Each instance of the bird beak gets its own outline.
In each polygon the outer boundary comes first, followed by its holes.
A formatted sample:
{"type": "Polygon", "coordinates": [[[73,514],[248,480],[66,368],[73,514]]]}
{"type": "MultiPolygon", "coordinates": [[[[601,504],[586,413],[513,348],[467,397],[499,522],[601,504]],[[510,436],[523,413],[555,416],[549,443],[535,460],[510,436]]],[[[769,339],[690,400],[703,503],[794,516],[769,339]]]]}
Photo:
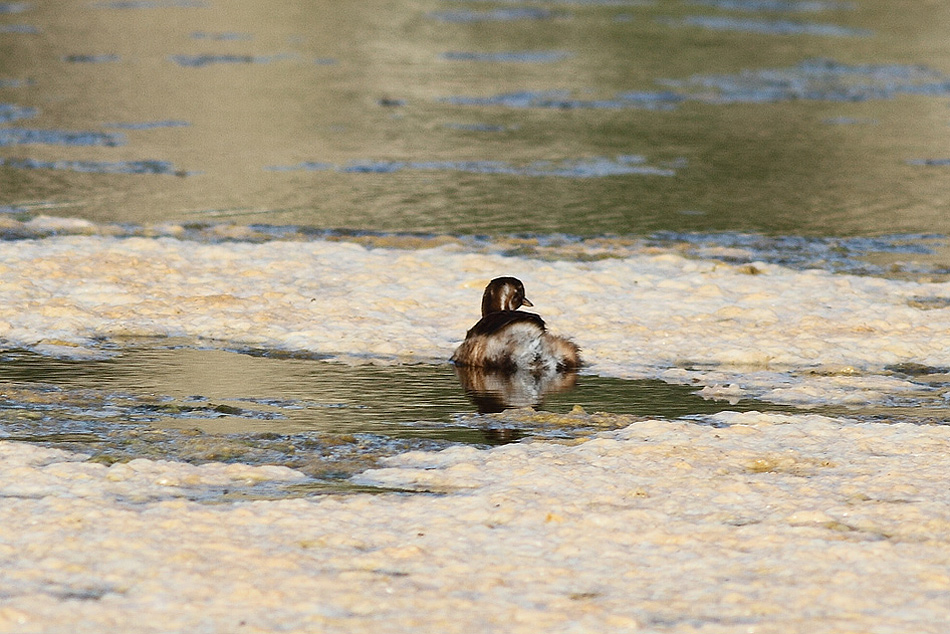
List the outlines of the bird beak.
{"type": "Polygon", "coordinates": [[[522,304],[523,306],[532,307],[534,306],[532,302],[530,302],[526,297],[522,299],[522,304]]]}

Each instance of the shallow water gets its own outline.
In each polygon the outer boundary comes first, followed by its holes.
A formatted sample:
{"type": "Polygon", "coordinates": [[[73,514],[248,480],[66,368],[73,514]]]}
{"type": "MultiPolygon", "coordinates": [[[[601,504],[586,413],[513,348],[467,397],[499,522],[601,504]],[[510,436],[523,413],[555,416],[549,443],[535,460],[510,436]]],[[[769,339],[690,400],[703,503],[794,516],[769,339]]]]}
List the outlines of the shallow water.
{"type": "MultiPolygon", "coordinates": [[[[0,438],[31,442],[90,454],[95,461],[107,463],[139,457],[181,460],[198,464],[214,461],[287,465],[324,480],[346,478],[376,463],[382,457],[411,449],[440,449],[454,442],[484,446],[513,442],[526,436],[559,439],[582,437],[611,426],[564,419],[490,417],[479,415],[476,403],[467,397],[451,365],[352,365],[272,353],[265,355],[171,345],[157,340],[144,348],[141,343],[123,349],[116,357],[97,361],[57,359],[26,352],[9,351],[0,358],[0,438]]],[[[694,388],[652,380],[633,381],[582,375],[572,390],[529,403],[539,411],[566,414],[580,406],[584,411],[672,418],[731,410],[780,410],[788,409],[747,399],[732,403],[703,399],[694,388]]]]}
{"type": "Polygon", "coordinates": [[[311,235],[291,229],[164,226],[133,228],[39,218],[5,223],[9,237],[0,256],[0,331],[9,345],[0,375],[9,379],[8,436],[45,442],[91,443],[102,460],[126,459],[137,454],[190,460],[271,461],[297,466],[301,453],[286,437],[298,437],[310,447],[337,448],[309,453],[307,472],[351,472],[381,456],[430,443],[496,444],[530,436],[568,439],[593,432],[588,419],[560,418],[552,428],[544,418],[518,421],[471,415],[527,405],[565,414],[578,404],[583,411],[671,418],[705,416],[726,409],[771,409],[794,406],[859,416],[931,422],[945,419],[948,354],[945,345],[950,288],[946,271],[927,261],[943,240],[711,240],[698,235],[634,240],[508,238],[495,241],[400,235],[311,235]],[[536,306],[555,330],[570,333],[581,346],[586,363],[583,374],[553,382],[526,375],[484,376],[453,370],[446,360],[476,315],[484,271],[510,270],[525,278],[536,306]],[[166,430],[161,443],[138,443],[140,428],[166,430]],[[888,267],[871,264],[871,256],[895,258],[888,267]]]}

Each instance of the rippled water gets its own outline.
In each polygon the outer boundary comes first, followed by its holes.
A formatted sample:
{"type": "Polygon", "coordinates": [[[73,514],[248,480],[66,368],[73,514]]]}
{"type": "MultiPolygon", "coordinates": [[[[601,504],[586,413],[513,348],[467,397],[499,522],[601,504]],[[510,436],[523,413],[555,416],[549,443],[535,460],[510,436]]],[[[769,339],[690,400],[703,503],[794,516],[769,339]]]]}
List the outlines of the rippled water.
{"type": "MultiPolygon", "coordinates": [[[[272,241],[326,237],[411,248],[453,241],[477,250],[486,234],[501,252],[553,259],[615,257],[632,241],[733,263],[775,262],[786,266],[915,279],[946,279],[950,266],[947,187],[950,159],[950,48],[945,31],[950,11],[944,4],[786,0],[424,0],[420,2],[218,2],[198,0],[66,1],[53,3],[0,2],[0,219],[28,220],[41,214],[81,217],[111,235],[162,235],[162,223],[177,222],[186,239],[272,241]]],[[[346,366],[309,358],[274,358],[274,350],[245,354],[152,342],[131,346],[111,361],[63,361],[7,350],[0,368],[5,436],[70,445],[106,461],[142,455],[200,460],[282,461],[315,473],[349,473],[387,452],[448,442],[496,443],[528,433],[569,436],[586,431],[515,425],[476,415],[450,366],[346,366]]],[[[688,387],[582,376],[573,392],[549,396],[545,408],[566,413],[572,406],[669,418],[738,406],[699,399],[688,387]]],[[[3,239],[27,239],[65,232],[27,223],[0,223],[3,239]]]]}
{"type": "MultiPolygon", "coordinates": [[[[163,341],[129,347],[113,359],[90,362],[56,359],[14,350],[0,356],[0,438],[24,440],[84,452],[105,463],[137,457],[205,462],[215,460],[288,465],[325,479],[351,475],[375,463],[379,457],[410,449],[432,449],[458,442],[483,446],[509,442],[528,435],[568,439],[611,427],[585,424],[566,425],[562,419],[494,417],[476,414],[477,405],[467,397],[450,365],[377,366],[330,363],[309,359],[174,346],[163,341]]],[[[630,381],[583,375],[571,392],[549,396],[540,406],[544,412],[568,413],[578,405],[587,411],[667,417],[714,413],[728,409],[788,409],[748,400],[733,403],[705,400],[693,394],[693,388],[656,381],[630,381]]]]}
{"type": "Polygon", "coordinates": [[[354,229],[481,233],[531,231],[583,234],[715,230],[815,235],[950,232],[946,210],[947,149],[950,138],[950,47],[946,41],[947,6],[918,3],[895,9],[891,2],[633,1],[494,2],[430,0],[422,2],[288,2],[278,9],[255,2],[5,2],[0,17],[0,204],[107,221],[238,221],[354,229]]]}

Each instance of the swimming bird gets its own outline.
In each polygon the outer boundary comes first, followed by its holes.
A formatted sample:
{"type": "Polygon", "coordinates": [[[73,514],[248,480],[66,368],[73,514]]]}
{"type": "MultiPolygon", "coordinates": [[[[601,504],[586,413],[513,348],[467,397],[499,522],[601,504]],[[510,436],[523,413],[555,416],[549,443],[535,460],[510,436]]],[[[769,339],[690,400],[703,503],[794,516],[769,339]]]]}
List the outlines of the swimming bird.
{"type": "Polygon", "coordinates": [[[529,370],[535,372],[554,372],[576,370],[581,364],[578,346],[568,339],[548,333],[544,322],[539,315],[518,310],[521,306],[534,307],[526,297],[523,283],[516,278],[507,276],[494,279],[487,285],[482,298],[481,309],[482,318],[466,334],[466,338],[451,357],[456,365],[508,371],[529,370]]]}

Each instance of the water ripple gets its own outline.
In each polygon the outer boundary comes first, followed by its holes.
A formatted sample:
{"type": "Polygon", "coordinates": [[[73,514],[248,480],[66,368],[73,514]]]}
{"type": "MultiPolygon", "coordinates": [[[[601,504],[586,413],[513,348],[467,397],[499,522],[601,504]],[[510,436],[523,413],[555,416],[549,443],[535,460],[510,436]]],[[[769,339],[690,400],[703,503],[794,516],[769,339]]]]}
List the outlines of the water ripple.
{"type": "Polygon", "coordinates": [[[20,24],[15,24],[11,25],[0,25],[0,33],[10,33],[33,34],[38,34],[41,32],[39,28],[32,25],[20,24]]]}
{"type": "Polygon", "coordinates": [[[200,31],[196,31],[191,34],[191,39],[219,41],[249,41],[253,39],[253,37],[250,33],[228,32],[211,33],[200,31]]]}
{"type": "Polygon", "coordinates": [[[170,56],[171,60],[181,66],[194,68],[217,64],[264,64],[283,59],[287,59],[291,56],[284,54],[262,56],[223,54],[219,55],[205,54],[200,55],[174,55],[170,56]]]}
{"type": "Polygon", "coordinates": [[[815,12],[847,10],[855,9],[853,3],[821,0],[689,0],[689,4],[713,7],[717,9],[750,12],[815,12]]]}
{"type": "Polygon", "coordinates": [[[790,68],[748,70],[729,75],[697,75],[684,79],[658,79],[656,84],[677,90],[623,92],[603,99],[579,99],[567,90],[518,91],[486,96],[470,96],[458,95],[439,98],[441,102],[459,106],[558,109],[563,110],[586,109],[625,109],[672,110],[683,101],[698,101],[715,104],[752,103],[769,103],[800,100],[854,102],[888,99],[901,95],[917,95],[939,97],[950,96],[950,77],[924,66],[891,64],[844,64],[828,59],[812,59],[790,68]]]}
{"type": "Polygon", "coordinates": [[[0,2],[0,14],[9,14],[25,12],[33,8],[33,4],[26,2],[0,2]]]}
{"type": "MultiPolygon", "coordinates": [[[[656,5],[656,0],[538,0],[536,1],[551,5],[594,6],[621,7],[647,7],[656,5]]],[[[458,2],[481,3],[490,3],[499,4],[503,3],[514,4],[520,3],[524,0],[454,0],[458,2]]]]}
{"type": "Polygon", "coordinates": [[[140,122],[120,122],[105,124],[105,127],[132,130],[146,130],[166,128],[188,127],[192,124],[186,121],[176,120],[161,120],[163,121],[140,122]]]}
{"type": "Polygon", "coordinates": [[[644,156],[622,155],[615,158],[597,157],[551,161],[535,161],[525,165],[516,165],[503,161],[406,161],[368,160],[354,161],[341,166],[318,162],[305,162],[290,166],[273,166],[266,168],[271,171],[322,171],[333,170],[344,173],[362,173],[385,174],[406,171],[450,171],[468,173],[541,177],[546,176],[578,178],[587,178],[626,175],[642,175],[673,176],[676,172],[670,167],[659,167],[648,165],[644,156]]]}
{"type": "Polygon", "coordinates": [[[431,18],[444,22],[457,23],[468,23],[525,20],[543,20],[555,17],[555,13],[547,9],[527,8],[498,9],[487,11],[454,10],[436,11],[429,14],[431,18]]]}
{"type": "Polygon", "coordinates": [[[882,64],[850,65],[826,59],[812,59],[790,68],[750,70],[731,75],[697,75],[684,80],[658,80],[660,84],[674,88],[699,90],[689,94],[689,98],[718,104],[739,103],[759,103],[798,100],[815,100],[856,102],[874,99],[889,99],[901,94],[940,96],[950,95],[950,77],[923,66],[915,65],[882,64]]]}
{"type": "Polygon", "coordinates": [[[23,159],[12,158],[8,159],[0,159],[0,166],[4,166],[18,169],[46,169],[72,171],[83,173],[124,174],[157,174],[184,175],[181,171],[175,169],[172,163],[166,161],[152,160],[112,162],[80,161],[69,161],[65,160],[53,161],[43,161],[35,159],[23,159]]]}
{"type": "Polygon", "coordinates": [[[690,26],[719,31],[731,31],[773,35],[806,35],[836,37],[868,37],[874,34],[871,30],[841,26],[832,24],[803,22],[787,20],[765,20],[712,16],[687,16],[681,19],[663,18],[659,19],[660,23],[672,26],[690,26]]]}
{"type": "Polygon", "coordinates": [[[36,129],[18,128],[0,128],[0,146],[32,144],[66,145],[71,146],[101,146],[114,147],[125,144],[125,137],[121,134],[84,131],[71,131],[36,129]]]}
{"type": "Polygon", "coordinates": [[[111,54],[91,55],[87,54],[73,54],[62,57],[63,61],[70,63],[105,63],[118,62],[120,59],[119,55],[111,54]]]}
{"type": "Polygon", "coordinates": [[[610,99],[575,99],[568,90],[548,90],[546,91],[518,91],[483,97],[461,96],[453,96],[441,98],[441,102],[464,106],[500,106],[512,108],[542,108],[568,110],[581,109],[624,109],[631,108],[655,110],[669,110],[687,97],[669,91],[651,92],[633,92],[621,93],[610,99]]]}
{"type": "Polygon", "coordinates": [[[23,107],[12,104],[0,104],[0,123],[5,123],[19,119],[31,118],[36,116],[38,112],[37,109],[30,107],[23,107]]]}
{"type": "Polygon", "coordinates": [[[467,52],[451,51],[441,54],[442,59],[453,61],[464,61],[506,63],[551,63],[574,57],[572,53],[565,51],[519,51],[486,53],[478,52],[467,52]]]}
{"type": "Polygon", "coordinates": [[[203,0],[113,0],[109,1],[97,2],[92,4],[93,8],[114,9],[124,10],[129,9],[179,8],[209,8],[211,4],[203,0]]]}

